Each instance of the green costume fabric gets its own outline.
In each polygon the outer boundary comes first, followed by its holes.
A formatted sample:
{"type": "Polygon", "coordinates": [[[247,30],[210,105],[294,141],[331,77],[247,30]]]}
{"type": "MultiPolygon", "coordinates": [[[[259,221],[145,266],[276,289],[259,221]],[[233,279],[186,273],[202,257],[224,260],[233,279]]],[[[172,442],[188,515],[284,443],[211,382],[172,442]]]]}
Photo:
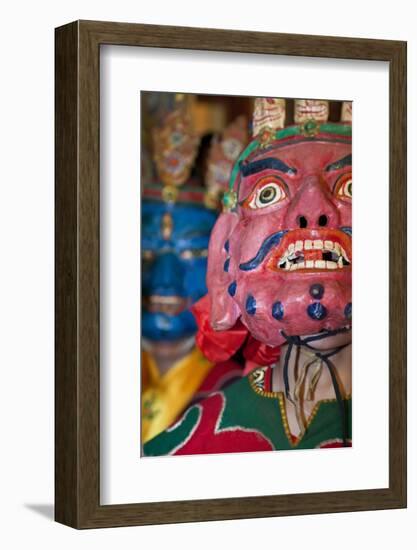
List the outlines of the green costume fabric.
{"type": "MultiPolygon", "coordinates": [[[[233,384],[221,392],[215,392],[198,404],[188,409],[177,423],[164,432],[148,442],[144,447],[144,456],[240,452],[343,447],[343,418],[337,401],[332,399],[319,401],[308,419],[305,431],[297,439],[290,434],[286,414],[284,393],[269,391],[272,367],[265,367],[254,371],[248,376],[233,384]]],[[[345,407],[347,442],[351,446],[351,398],[342,401],[345,407]]]]}

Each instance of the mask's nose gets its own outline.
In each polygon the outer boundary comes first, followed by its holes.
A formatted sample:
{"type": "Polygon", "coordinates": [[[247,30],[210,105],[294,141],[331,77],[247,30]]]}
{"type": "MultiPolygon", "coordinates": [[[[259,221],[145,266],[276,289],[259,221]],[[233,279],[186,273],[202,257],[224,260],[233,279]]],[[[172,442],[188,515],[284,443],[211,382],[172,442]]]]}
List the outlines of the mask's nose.
{"type": "Polygon", "coordinates": [[[324,183],[316,176],[308,176],[300,187],[296,195],[293,199],[286,216],[286,226],[290,229],[308,228],[313,229],[329,227],[337,228],[340,224],[340,215],[333,201],[331,192],[326,188],[324,183]]]}
{"type": "Polygon", "coordinates": [[[167,252],[158,255],[151,267],[146,277],[147,281],[146,290],[146,295],[175,296],[184,296],[184,279],[185,273],[184,268],[181,262],[175,254],[171,252],[167,252]]]}

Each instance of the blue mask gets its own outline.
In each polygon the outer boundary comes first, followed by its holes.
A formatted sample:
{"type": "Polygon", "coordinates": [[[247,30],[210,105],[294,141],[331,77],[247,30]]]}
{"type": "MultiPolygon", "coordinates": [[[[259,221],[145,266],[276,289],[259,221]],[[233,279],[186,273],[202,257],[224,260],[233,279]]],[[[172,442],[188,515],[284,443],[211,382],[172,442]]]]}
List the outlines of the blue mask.
{"type": "Polygon", "coordinates": [[[211,231],[217,216],[215,212],[207,209],[203,205],[171,204],[148,200],[142,200],[142,336],[153,341],[172,341],[191,336],[196,332],[196,324],[189,307],[207,292],[205,279],[207,266],[207,250],[211,231]]]}

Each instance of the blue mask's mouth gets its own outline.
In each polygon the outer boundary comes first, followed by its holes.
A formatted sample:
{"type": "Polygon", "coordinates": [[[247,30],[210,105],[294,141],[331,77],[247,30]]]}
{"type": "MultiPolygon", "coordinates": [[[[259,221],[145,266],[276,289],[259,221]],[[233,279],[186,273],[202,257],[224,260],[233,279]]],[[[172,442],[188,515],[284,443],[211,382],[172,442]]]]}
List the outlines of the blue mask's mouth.
{"type": "Polygon", "coordinates": [[[146,310],[151,313],[162,313],[167,315],[174,316],[178,315],[184,311],[189,307],[189,300],[183,297],[176,295],[151,295],[145,299],[144,305],[146,310]]]}

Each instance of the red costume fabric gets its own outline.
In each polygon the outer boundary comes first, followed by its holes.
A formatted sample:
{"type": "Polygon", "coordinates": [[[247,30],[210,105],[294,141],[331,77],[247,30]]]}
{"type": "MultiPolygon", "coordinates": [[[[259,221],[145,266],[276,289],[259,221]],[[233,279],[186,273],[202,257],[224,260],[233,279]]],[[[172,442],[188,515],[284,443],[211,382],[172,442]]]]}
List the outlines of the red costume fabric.
{"type": "Polygon", "coordinates": [[[251,336],[247,328],[238,320],[232,328],[224,331],[215,331],[210,324],[209,315],[210,302],[208,294],[191,307],[197,321],[198,329],[196,340],[198,346],[205,356],[211,361],[215,363],[227,360],[229,359],[242,348],[243,356],[246,360],[246,364],[244,374],[248,374],[254,368],[261,366],[269,365],[276,362],[280,356],[280,346],[272,347],[262,343],[251,336]]]}

